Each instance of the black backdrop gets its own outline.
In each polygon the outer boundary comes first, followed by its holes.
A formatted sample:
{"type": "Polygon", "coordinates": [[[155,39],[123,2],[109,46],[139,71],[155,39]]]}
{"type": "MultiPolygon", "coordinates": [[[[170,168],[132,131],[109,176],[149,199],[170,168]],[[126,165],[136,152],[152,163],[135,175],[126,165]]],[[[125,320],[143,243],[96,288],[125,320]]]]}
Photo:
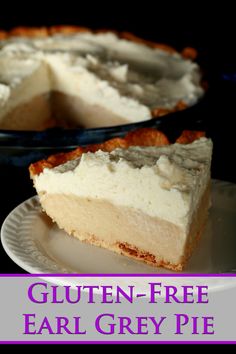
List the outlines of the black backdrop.
{"type": "MultiPolygon", "coordinates": [[[[106,3],[99,1],[70,1],[64,0],[64,2],[40,1],[9,3],[5,0],[4,5],[0,2],[0,28],[9,29],[15,26],[44,26],[62,24],[72,24],[91,27],[95,29],[100,28],[108,28],[132,32],[147,39],[167,43],[179,49],[188,46],[195,46],[198,50],[209,78],[210,93],[208,103],[199,114],[206,119],[207,134],[214,140],[214,150],[212,174],[214,178],[229,180],[236,183],[235,152],[236,135],[234,125],[236,117],[236,84],[233,80],[229,81],[223,80],[225,74],[231,74],[236,72],[236,58],[234,52],[236,33],[236,27],[234,23],[234,13],[227,3],[220,4],[221,8],[217,12],[215,3],[208,11],[204,3],[190,1],[186,3],[171,1],[167,3],[143,0],[138,2],[124,1],[110,1],[106,3]]],[[[0,210],[0,224],[9,211],[19,203],[34,194],[33,189],[27,175],[27,170],[21,175],[0,167],[0,193],[1,197],[0,210]]],[[[22,272],[10,260],[1,249],[1,264],[0,272],[22,272]]]]}

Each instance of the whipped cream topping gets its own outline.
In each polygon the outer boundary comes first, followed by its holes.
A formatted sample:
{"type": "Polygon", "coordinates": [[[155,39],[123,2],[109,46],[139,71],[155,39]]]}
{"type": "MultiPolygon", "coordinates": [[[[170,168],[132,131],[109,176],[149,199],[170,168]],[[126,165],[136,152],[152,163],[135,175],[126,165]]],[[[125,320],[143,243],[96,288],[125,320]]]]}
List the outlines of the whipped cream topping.
{"type": "MultiPolygon", "coordinates": [[[[80,96],[86,102],[90,100],[91,104],[99,104],[125,118],[129,122],[150,119],[152,110],[157,107],[172,109],[180,100],[189,105],[193,104],[204,94],[200,84],[201,77],[198,65],[189,60],[183,59],[178,53],[172,54],[159,49],[154,49],[142,44],[138,44],[119,38],[112,33],[93,34],[89,32],[66,36],[58,35],[44,39],[14,38],[0,41],[0,84],[5,85],[12,91],[36,70],[38,65],[46,65],[48,78],[43,81],[49,81],[49,87],[40,87],[40,84],[36,83],[39,93],[54,90],[80,96]]],[[[3,105],[6,99],[6,90],[0,89],[0,105],[3,105]]],[[[28,100],[32,97],[31,86],[28,90],[28,100]]]]}
{"type": "Polygon", "coordinates": [[[188,230],[192,214],[205,190],[210,178],[210,167],[212,151],[212,143],[210,139],[202,138],[190,144],[184,145],[176,144],[160,147],[131,147],[127,149],[116,149],[110,153],[99,151],[95,153],[85,153],[78,159],[66,163],[52,169],[46,169],[39,175],[34,177],[34,183],[38,193],[43,197],[43,193],[61,194],[70,194],[85,198],[93,199],[106,200],[116,205],[136,208],[153,217],[160,217],[188,230]]]}

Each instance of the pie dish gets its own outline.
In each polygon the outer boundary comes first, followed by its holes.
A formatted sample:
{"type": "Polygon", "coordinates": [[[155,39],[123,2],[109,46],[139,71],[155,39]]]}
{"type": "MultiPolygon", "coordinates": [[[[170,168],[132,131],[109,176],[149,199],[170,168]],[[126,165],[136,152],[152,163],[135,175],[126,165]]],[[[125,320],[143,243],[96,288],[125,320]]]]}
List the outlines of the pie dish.
{"type": "Polygon", "coordinates": [[[94,128],[141,122],[189,107],[197,102],[204,93],[201,82],[201,75],[199,67],[193,60],[197,52],[191,48],[185,48],[180,54],[168,46],[142,40],[129,33],[118,33],[110,31],[99,31],[95,32],[85,28],[68,26],[60,26],[49,28],[16,28],[9,32],[0,31],[0,130],[43,130],[54,126],[94,128]]]}
{"type": "Polygon", "coordinates": [[[212,141],[204,137],[202,132],[184,132],[177,140],[175,144],[170,144],[167,137],[160,131],[147,128],[128,133],[124,138],[115,138],[101,144],[91,145],[85,148],[79,147],[71,152],[54,155],[45,160],[34,163],[30,167],[30,173],[43,208],[50,217],[65,231],[83,241],[100,246],[156,266],[160,266],[174,270],[182,270],[193,250],[203,230],[206,223],[210,201],[210,172],[212,149],[212,141]]]}

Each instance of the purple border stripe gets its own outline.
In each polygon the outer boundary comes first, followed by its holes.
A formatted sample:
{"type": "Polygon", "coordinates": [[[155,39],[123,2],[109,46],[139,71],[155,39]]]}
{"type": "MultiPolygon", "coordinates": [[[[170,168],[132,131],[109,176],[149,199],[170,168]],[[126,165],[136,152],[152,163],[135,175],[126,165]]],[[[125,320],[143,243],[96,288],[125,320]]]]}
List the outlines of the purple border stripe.
{"type": "Polygon", "coordinates": [[[130,274],[125,273],[125,274],[121,273],[121,274],[117,273],[113,274],[114,273],[107,274],[109,273],[96,273],[98,274],[90,273],[86,273],[78,274],[80,273],[71,274],[55,273],[57,274],[37,273],[33,274],[25,273],[0,273],[0,277],[96,277],[150,277],[167,277],[165,278],[172,277],[201,277],[205,278],[220,277],[236,277],[236,273],[218,273],[206,274],[192,273],[194,274],[189,273],[183,274],[173,273],[163,274],[159,273],[153,274],[142,274],[144,273],[139,274],[135,273],[135,274],[130,273],[130,274]]]}

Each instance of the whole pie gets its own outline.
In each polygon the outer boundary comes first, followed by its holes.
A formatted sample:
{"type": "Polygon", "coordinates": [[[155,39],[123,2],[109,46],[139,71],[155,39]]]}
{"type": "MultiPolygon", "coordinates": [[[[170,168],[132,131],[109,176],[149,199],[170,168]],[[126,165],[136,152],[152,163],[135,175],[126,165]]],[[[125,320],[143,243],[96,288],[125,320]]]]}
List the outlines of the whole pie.
{"type": "Polygon", "coordinates": [[[193,250],[197,240],[203,231],[207,219],[210,200],[210,171],[212,151],[212,143],[210,139],[205,138],[201,132],[184,132],[175,144],[170,144],[166,136],[162,133],[154,129],[144,129],[128,133],[125,138],[116,138],[101,144],[78,148],[72,152],[55,155],[31,165],[30,172],[43,209],[57,224],[69,234],[89,243],[100,246],[156,266],[161,266],[174,270],[182,270],[193,250]]]}
{"type": "Polygon", "coordinates": [[[57,125],[67,127],[74,127],[81,126],[86,128],[118,125],[148,120],[172,111],[183,109],[197,102],[204,92],[201,83],[201,74],[198,65],[192,60],[196,53],[193,49],[187,48],[181,53],[176,52],[173,48],[166,46],[142,40],[128,33],[117,33],[110,31],[100,31],[94,32],[86,28],[61,26],[49,28],[17,28],[9,32],[0,31],[0,129],[29,130],[40,130],[57,125]]]}

